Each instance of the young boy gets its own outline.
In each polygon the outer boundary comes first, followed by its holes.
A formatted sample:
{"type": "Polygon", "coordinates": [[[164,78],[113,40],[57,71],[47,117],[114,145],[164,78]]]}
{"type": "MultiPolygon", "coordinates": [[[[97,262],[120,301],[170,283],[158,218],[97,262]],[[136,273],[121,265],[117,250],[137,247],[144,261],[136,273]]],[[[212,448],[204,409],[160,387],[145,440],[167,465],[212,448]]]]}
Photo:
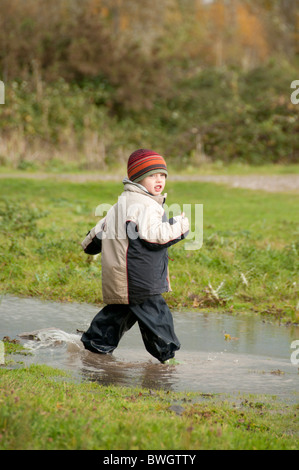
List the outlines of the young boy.
{"type": "Polygon", "coordinates": [[[102,253],[102,283],[103,301],[107,304],[93,319],[89,328],[82,336],[81,340],[87,350],[97,353],[111,353],[117,346],[123,334],[137,322],[146,348],[149,353],[163,363],[174,356],[180,345],[174,331],[172,314],[161,294],[170,290],[168,270],[168,257],[167,248],[186,237],[189,230],[189,221],[183,214],[168,220],[163,208],[165,197],[162,193],[164,189],[167,175],[167,167],[164,158],[155,152],[145,149],[140,149],[131,154],[128,161],[128,178],[124,178],[124,191],[116,203],[107,214],[87,235],[82,244],[85,253],[90,254],[102,253]]]}

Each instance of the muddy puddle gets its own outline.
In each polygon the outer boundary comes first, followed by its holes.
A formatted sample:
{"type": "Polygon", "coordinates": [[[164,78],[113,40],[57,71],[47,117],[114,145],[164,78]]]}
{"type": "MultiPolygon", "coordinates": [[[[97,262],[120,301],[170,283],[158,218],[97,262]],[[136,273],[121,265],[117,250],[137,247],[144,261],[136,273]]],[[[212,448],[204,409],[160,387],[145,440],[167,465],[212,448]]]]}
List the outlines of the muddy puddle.
{"type": "Polygon", "coordinates": [[[299,326],[281,326],[262,321],[251,315],[241,315],[233,316],[221,313],[173,312],[176,333],[181,342],[181,350],[176,353],[177,365],[163,365],[149,355],[143,345],[137,324],[123,337],[116,351],[111,355],[106,356],[94,354],[83,349],[79,331],[84,331],[100,308],[85,304],[47,302],[35,299],[23,299],[12,296],[3,296],[0,305],[0,340],[5,336],[18,339],[34,353],[22,359],[27,365],[31,363],[43,363],[54,367],[71,370],[79,380],[85,379],[93,380],[105,385],[112,384],[178,391],[195,391],[205,393],[244,393],[269,394],[293,402],[298,402],[299,394],[299,364],[292,363],[291,354],[295,352],[291,347],[292,342],[299,339],[299,326]],[[38,331],[38,341],[29,336],[19,337],[20,333],[38,331]]]}

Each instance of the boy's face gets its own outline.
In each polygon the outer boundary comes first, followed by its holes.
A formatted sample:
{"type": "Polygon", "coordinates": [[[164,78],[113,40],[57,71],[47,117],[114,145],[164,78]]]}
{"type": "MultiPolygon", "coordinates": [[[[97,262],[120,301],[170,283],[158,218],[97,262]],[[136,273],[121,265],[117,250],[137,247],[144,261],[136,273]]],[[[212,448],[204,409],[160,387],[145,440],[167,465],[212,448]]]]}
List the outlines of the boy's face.
{"type": "Polygon", "coordinates": [[[139,183],[145,187],[151,194],[156,196],[161,194],[163,191],[165,187],[166,181],[166,175],[162,173],[155,173],[146,177],[142,180],[139,183]]]}

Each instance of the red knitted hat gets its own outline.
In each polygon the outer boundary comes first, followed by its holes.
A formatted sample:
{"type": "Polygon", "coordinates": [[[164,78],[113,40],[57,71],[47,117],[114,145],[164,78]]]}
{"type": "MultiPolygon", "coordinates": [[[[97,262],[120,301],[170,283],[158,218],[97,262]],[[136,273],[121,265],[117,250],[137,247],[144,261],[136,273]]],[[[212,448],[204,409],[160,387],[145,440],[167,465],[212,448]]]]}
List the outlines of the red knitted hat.
{"type": "Polygon", "coordinates": [[[163,157],[157,153],[151,150],[145,149],[139,149],[132,153],[129,158],[128,163],[127,169],[128,173],[128,178],[132,181],[137,182],[150,175],[156,173],[164,173],[167,177],[167,166],[165,161],[163,157]]]}

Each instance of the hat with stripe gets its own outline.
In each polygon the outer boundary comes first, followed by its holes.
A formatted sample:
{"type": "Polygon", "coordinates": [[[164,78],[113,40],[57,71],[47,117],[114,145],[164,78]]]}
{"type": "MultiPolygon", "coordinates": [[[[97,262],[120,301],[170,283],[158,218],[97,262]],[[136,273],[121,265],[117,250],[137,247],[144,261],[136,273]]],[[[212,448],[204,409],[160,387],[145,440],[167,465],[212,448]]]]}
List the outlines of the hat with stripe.
{"type": "Polygon", "coordinates": [[[131,181],[138,182],[144,178],[152,174],[157,173],[162,173],[168,175],[166,162],[162,156],[155,152],[151,150],[145,149],[139,149],[132,153],[128,160],[127,172],[128,170],[128,177],[131,181]]]}

